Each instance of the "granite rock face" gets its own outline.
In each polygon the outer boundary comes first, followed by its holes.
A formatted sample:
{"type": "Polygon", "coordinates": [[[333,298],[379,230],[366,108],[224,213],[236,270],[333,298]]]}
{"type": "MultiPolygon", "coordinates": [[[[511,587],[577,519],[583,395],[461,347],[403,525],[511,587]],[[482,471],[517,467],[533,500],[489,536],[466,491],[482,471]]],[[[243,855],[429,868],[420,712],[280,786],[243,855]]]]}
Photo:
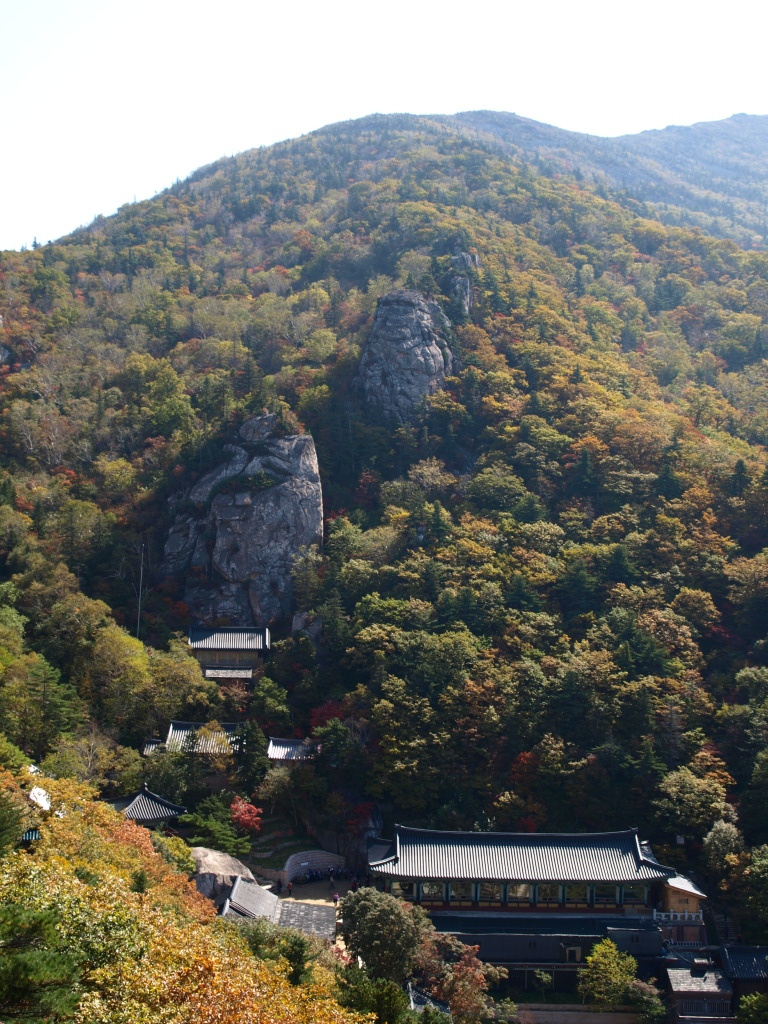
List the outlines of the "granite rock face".
{"type": "Polygon", "coordinates": [[[449,282],[448,292],[453,300],[463,312],[464,316],[468,319],[473,303],[473,292],[471,274],[473,269],[479,268],[479,257],[475,254],[471,254],[461,251],[451,258],[452,275],[449,282]]]}
{"type": "Polygon", "coordinates": [[[184,598],[196,620],[209,625],[222,621],[238,626],[264,626],[292,612],[291,568],[301,549],[321,542],[323,526],[321,485],[314,443],[310,435],[274,436],[276,417],[266,414],[242,425],[237,445],[225,445],[227,460],[199,479],[185,496],[187,505],[197,505],[196,510],[178,514],[165,544],[162,572],[166,575],[185,577],[184,598]]]}
{"type": "Polygon", "coordinates": [[[416,291],[399,290],[388,294],[379,299],[370,337],[361,357],[359,379],[366,405],[380,413],[386,420],[404,423],[411,419],[427,395],[444,387],[445,377],[452,372],[454,358],[446,338],[450,325],[439,306],[416,291]]]}
{"type": "Polygon", "coordinates": [[[235,858],[220,851],[202,847],[193,847],[190,851],[196,865],[194,880],[199,892],[215,902],[222,902],[230,892],[235,880],[239,876],[255,882],[253,874],[247,866],[235,858]]]}

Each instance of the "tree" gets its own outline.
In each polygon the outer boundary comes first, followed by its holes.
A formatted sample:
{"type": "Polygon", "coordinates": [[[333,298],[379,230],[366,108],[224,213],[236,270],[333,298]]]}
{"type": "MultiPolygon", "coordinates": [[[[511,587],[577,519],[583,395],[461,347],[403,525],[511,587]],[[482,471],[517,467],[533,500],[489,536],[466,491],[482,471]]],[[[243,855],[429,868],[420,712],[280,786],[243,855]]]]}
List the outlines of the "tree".
{"type": "Polygon", "coordinates": [[[69,1018],[82,996],[77,982],[81,973],[78,960],[57,928],[59,917],[53,910],[38,911],[19,906],[0,907],[0,1014],[3,1020],[20,1019],[45,1020],[69,1018]]]}
{"type": "Polygon", "coordinates": [[[622,1003],[628,988],[636,978],[637,962],[630,954],[621,953],[613,941],[605,938],[594,946],[591,954],[587,957],[585,966],[579,972],[577,987],[583,1001],[606,1007],[622,1003]]]}
{"type": "Polygon", "coordinates": [[[140,754],[134,749],[120,746],[99,731],[96,726],[91,726],[87,733],[59,739],[54,748],[41,763],[41,768],[45,774],[58,778],[68,777],[97,786],[102,791],[111,790],[113,795],[122,795],[138,789],[144,764],[140,754]]]}
{"type": "Polygon", "coordinates": [[[242,725],[238,731],[238,742],[235,746],[234,755],[237,766],[238,785],[242,786],[248,793],[253,792],[263,780],[269,769],[269,760],[267,756],[267,741],[263,731],[257,722],[252,719],[242,725]]]}
{"type": "Polygon", "coordinates": [[[709,869],[716,874],[723,875],[727,867],[727,858],[731,855],[740,853],[743,848],[743,839],[738,829],[733,823],[719,820],[712,827],[703,840],[703,847],[704,857],[709,869]]]}
{"type": "Polygon", "coordinates": [[[31,762],[17,746],[9,741],[1,732],[0,734],[0,767],[15,774],[19,773],[24,767],[28,766],[31,762]]]}
{"type": "Polygon", "coordinates": [[[143,644],[116,624],[111,623],[97,631],[90,659],[86,667],[92,688],[95,708],[101,721],[117,727],[121,735],[139,740],[144,738],[149,723],[153,721],[152,707],[144,701],[152,685],[148,653],[143,644]]]}
{"type": "Polygon", "coordinates": [[[736,1011],[736,1018],[737,1024],[768,1024],[768,995],[763,993],[752,993],[741,998],[736,1011]]]}
{"type": "Polygon", "coordinates": [[[717,779],[710,777],[699,778],[686,766],[668,774],[659,785],[660,794],[654,802],[657,818],[661,827],[667,831],[700,838],[719,820],[727,816],[728,806],[725,801],[725,787],[717,779]]]}
{"type": "Polygon", "coordinates": [[[228,801],[222,796],[208,796],[199,803],[195,812],[183,815],[179,819],[183,824],[190,825],[196,830],[196,834],[188,839],[189,846],[203,846],[218,850],[236,857],[246,855],[250,852],[251,840],[247,837],[239,836],[234,826],[228,801]]]}
{"type": "Polygon", "coordinates": [[[30,652],[15,660],[6,671],[0,691],[0,711],[8,738],[30,756],[39,762],[61,734],[74,728],[82,718],[83,706],[72,686],[61,682],[60,673],[38,655],[30,652]]]}
{"type": "Polygon", "coordinates": [[[360,1012],[374,1014],[376,1024],[399,1024],[409,1007],[408,996],[401,986],[388,979],[370,977],[367,971],[351,965],[339,973],[339,1000],[342,1005],[360,1012]]]}
{"type": "Polygon", "coordinates": [[[379,892],[372,888],[363,888],[346,894],[340,903],[342,921],[341,932],[347,947],[351,954],[362,959],[369,974],[374,978],[382,978],[401,984],[408,976],[413,966],[417,951],[428,928],[428,918],[422,909],[402,902],[389,894],[379,892]]]}
{"type": "Polygon", "coordinates": [[[0,858],[4,857],[9,850],[13,849],[19,841],[23,833],[25,816],[24,806],[7,791],[0,790],[0,858]]]}
{"type": "Polygon", "coordinates": [[[255,835],[260,830],[262,822],[261,816],[262,810],[238,796],[236,796],[231,805],[230,811],[232,823],[239,829],[249,835],[255,835]]]}

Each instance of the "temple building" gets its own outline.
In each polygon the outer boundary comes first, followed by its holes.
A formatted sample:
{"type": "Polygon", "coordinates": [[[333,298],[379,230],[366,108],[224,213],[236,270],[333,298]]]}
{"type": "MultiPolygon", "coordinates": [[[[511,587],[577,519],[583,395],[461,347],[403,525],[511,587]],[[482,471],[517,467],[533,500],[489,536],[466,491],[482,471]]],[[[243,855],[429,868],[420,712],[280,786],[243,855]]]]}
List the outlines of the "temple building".
{"type": "Polygon", "coordinates": [[[657,861],[648,845],[640,840],[636,830],[605,833],[565,834],[495,833],[432,831],[396,825],[394,839],[369,841],[368,863],[371,874],[386,891],[426,908],[437,930],[454,932],[465,942],[480,945],[480,956],[493,962],[536,966],[580,963],[597,941],[608,936],[623,950],[637,956],[659,957],[664,941],[695,947],[706,941],[700,905],[705,895],[691,882],[657,861]]]}
{"type": "Polygon", "coordinates": [[[206,678],[215,679],[251,679],[255,670],[261,662],[265,653],[270,649],[271,641],[269,628],[234,627],[222,628],[193,627],[189,630],[188,641],[190,649],[200,664],[206,678]]]}
{"type": "Polygon", "coordinates": [[[175,752],[185,752],[214,755],[229,755],[238,750],[240,741],[240,732],[243,727],[243,723],[215,723],[214,727],[209,723],[199,723],[174,720],[169,723],[168,733],[164,741],[159,737],[150,738],[145,743],[143,750],[145,756],[152,754],[164,743],[166,751],[175,752]]]}
{"type": "Polygon", "coordinates": [[[311,739],[269,737],[267,753],[268,759],[278,765],[289,766],[297,762],[313,759],[320,749],[320,745],[311,739]]]}

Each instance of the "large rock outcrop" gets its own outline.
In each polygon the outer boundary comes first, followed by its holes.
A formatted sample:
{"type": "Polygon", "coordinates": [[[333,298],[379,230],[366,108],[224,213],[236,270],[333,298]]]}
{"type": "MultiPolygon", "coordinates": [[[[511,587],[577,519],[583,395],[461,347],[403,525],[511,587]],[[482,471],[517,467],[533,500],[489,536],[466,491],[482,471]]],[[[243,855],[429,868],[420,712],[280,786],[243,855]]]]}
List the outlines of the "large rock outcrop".
{"type": "Polygon", "coordinates": [[[322,540],[323,523],[321,486],[314,442],[310,435],[276,436],[277,418],[270,414],[251,419],[240,428],[238,443],[225,446],[226,460],[199,479],[183,498],[194,510],[178,514],[166,541],[162,573],[186,578],[184,598],[197,620],[210,625],[224,620],[233,625],[265,625],[292,612],[291,568],[301,550],[322,540]]]}
{"type": "Polygon", "coordinates": [[[196,866],[194,881],[199,892],[215,902],[222,902],[229,893],[236,879],[241,876],[251,882],[255,882],[254,876],[248,867],[234,857],[220,851],[202,847],[194,847],[190,850],[196,866]]]}
{"type": "Polygon", "coordinates": [[[465,318],[469,317],[473,304],[472,271],[479,268],[479,257],[475,254],[458,251],[451,259],[452,275],[449,280],[448,287],[448,293],[465,318]]]}
{"type": "Polygon", "coordinates": [[[371,333],[360,362],[359,380],[366,405],[390,421],[401,423],[411,420],[426,396],[442,388],[446,377],[452,372],[454,359],[446,336],[451,325],[438,305],[417,292],[400,290],[388,294],[379,299],[371,333]]]}

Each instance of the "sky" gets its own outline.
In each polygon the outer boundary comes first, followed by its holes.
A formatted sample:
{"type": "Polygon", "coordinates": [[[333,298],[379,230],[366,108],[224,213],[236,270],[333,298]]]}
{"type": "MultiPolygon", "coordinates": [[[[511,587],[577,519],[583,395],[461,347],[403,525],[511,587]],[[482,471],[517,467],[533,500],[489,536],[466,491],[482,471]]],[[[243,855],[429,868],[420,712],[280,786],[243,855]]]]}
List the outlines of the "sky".
{"type": "Polygon", "coordinates": [[[377,112],[445,113],[479,109],[504,110],[571,130],[609,136],[727,117],[735,113],[768,114],[768,81],[764,73],[764,41],[768,10],[754,0],[707,6],[703,0],[644,0],[643,4],[616,0],[463,0],[378,0],[282,0],[0,0],[0,248],[19,248],[58,237],[133,200],[147,198],[217,158],[303,134],[328,124],[377,112]]]}

